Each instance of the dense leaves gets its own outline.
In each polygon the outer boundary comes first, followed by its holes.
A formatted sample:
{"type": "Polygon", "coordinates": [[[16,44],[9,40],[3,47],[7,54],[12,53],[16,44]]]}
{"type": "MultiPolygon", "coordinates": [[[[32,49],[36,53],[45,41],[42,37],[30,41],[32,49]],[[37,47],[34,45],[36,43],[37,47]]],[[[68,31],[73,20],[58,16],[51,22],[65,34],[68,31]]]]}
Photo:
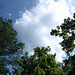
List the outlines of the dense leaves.
{"type": "Polygon", "coordinates": [[[19,49],[21,52],[20,48],[21,50],[21,47],[24,47],[20,45],[23,45],[23,43],[18,42],[16,37],[17,33],[12,26],[12,20],[8,19],[9,20],[5,19],[3,20],[2,16],[1,18],[0,16],[0,55],[7,55],[12,54],[18,51],[19,49]]]}
{"type": "Polygon", "coordinates": [[[54,54],[51,54],[47,53],[51,50],[49,46],[47,48],[43,47],[39,48],[41,47],[38,47],[34,49],[34,54],[28,57],[28,53],[26,52],[25,56],[22,56],[21,60],[17,62],[21,63],[18,65],[23,69],[19,70],[21,71],[21,75],[64,75],[65,74],[61,68],[60,67],[60,63],[58,64],[56,63],[55,58],[56,54],[52,55],[54,54]]]}
{"type": "Polygon", "coordinates": [[[24,43],[20,42],[18,42],[16,36],[17,36],[17,32],[14,29],[12,25],[12,20],[8,19],[2,19],[4,18],[0,17],[0,75],[7,75],[7,73],[11,75],[74,75],[75,69],[75,54],[71,55],[71,51],[72,53],[75,49],[75,13],[73,16],[73,19],[67,18],[68,19],[64,19],[64,23],[63,23],[55,29],[51,29],[53,30],[49,33],[52,35],[53,35],[57,36],[62,37],[63,41],[60,42],[61,47],[62,45],[62,50],[65,51],[68,56],[68,58],[64,60],[63,61],[62,63],[58,62],[57,63],[55,59],[56,55],[57,54],[50,54],[51,49],[50,48],[49,46],[45,47],[38,47],[34,48],[34,54],[29,56],[27,51],[26,53],[25,51],[25,55],[21,56],[19,55],[22,54],[24,47],[24,43]],[[12,67],[11,72],[10,72],[8,67],[6,66],[8,66],[11,65],[12,67]]]}
{"type": "MultiPolygon", "coordinates": [[[[70,53],[74,50],[75,46],[75,19],[74,19],[66,18],[68,19],[64,19],[64,23],[63,23],[59,26],[57,26],[57,29],[52,29],[51,34],[52,35],[53,35],[57,36],[62,37],[63,41],[59,44],[63,47],[62,50],[63,50],[68,54],[66,55],[70,55],[70,53]]],[[[75,14],[74,15],[75,17],[75,14]]]]}
{"type": "Polygon", "coordinates": [[[73,19],[69,19],[71,18],[64,19],[64,23],[63,23],[59,26],[57,26],[57,29],[52,29],[51,33],[49,34],[57,36],[62,37],[63,41],[61,42],[60,43],[61,47],[62,45],[62,50],[66,52],[68,56],[68,59],[63,60],[63,68],[64,72],[68,72],[68,75],[74,75],[75,69],[75,53],[72,54],[74,55],[71,55],[72,51],[73,53],[75,49],[75,14],[74,12],[73,19]]]}
{"type": "Polygon", "coordinates": [[[7,67],[6,66],[11,63],[12,63],[11,54],[13,56],[15,53],[18,54],[16,53],[21,54],[24,46],[24,43],[18,42],[16,37],[17,33],[12,26],[12,20],[8,19],[9,20],[5,19],[2,19],[4,18],[0,17],[0,72],[1,74],[0,75],[2,74],[6,74],[7,72],[7,67]]]}
{"type": "Polygon", "coordinates": [[[66,71],[70,72],[67,74],[72,75],[74,75],[75,69],[75,55],[72,56],[71,56],[67,59],[66,59],[62,62],[64,63],[63,68],[63,69],[66,73],[66,71]]]}

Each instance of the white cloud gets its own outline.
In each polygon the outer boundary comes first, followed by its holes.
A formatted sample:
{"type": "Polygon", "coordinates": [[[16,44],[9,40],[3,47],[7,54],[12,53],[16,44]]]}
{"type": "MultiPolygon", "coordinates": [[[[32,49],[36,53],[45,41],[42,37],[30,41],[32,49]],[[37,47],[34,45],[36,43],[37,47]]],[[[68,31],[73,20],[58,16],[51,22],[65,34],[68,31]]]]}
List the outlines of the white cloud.
{"type": "Polygon", "coordinates": [[[71,12],[74,13],[75,13],[75,6],[74,6],[71,8],[71,12]]]}
{"type": "Polygon", "coordinates": [[[8,16],[12,16],[12,14],[10,13],[8,13],[8,16]]]}
{"type": "Polygon", "coordinates": [[[61,45],[60,47],[58,43],[62,40],[57,37],[51,36],[50,35],[50,31],[51,29],[56,27],[56,26],[61,24],[63,22],[64,18],[66,18],[70,16],[71,16],[69,10],[69,8],[66,2],[66,0],[60,0],[57,2],[56,2],[53,0],[39,0],[39,2],[36,7],[34,7],[29,11],[26,10],[26,11],[22,13],[21,18],[17,19],[14,25],[14,28],[17,30],[19,38],[24,42],[25,42],[26,46],[25,51],[28,51],[30,55],[31,54],[33,53],[33,48],[37,47],[38,46],[50,46],[52,51],[50,52],[53,53],[57,53],[56,60],[61,62],[62,61],[62,57],[63,55],[65,56],[63,51],[61,49],[61,45]]]}

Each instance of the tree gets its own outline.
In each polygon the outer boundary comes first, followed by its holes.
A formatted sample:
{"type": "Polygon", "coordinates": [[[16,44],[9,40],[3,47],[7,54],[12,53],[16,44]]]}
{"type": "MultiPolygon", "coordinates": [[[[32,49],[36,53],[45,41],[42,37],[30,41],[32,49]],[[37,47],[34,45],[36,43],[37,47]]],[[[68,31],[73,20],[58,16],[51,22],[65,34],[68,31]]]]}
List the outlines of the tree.
{"type": "Polygon", "coordinates": [[[63,41],[61,42],[60,43],[61,47],[62,45],[62,50],[65,51],[69,58],[64,60],[63,63],[64,63],[63,70],[68,72],[69,75],[72,74],[70,75],[75,75],[73,73],[75,70],[75,63],[74,65],[75,61],[75,53],[72,57],[71,54],[75,49],[75,14],[74,12],[73,19],[70,19],[69,17],[66,19],[64,19],[64,23],[63,23],[59,26],[57,26],[57,29],[51,29],[53,30],[49,33],[52,35],[53,35],[57,36],[62,37],[63,41]]]}
{"type": "Polygon", "coordinates": [[[21,74],[22,75],[63,75],[64,73],[62,69],[61,70],[60,65],[57,64],[55,60],[55,58],[56,54],[52,55],[54,54],[51,54],[47,53],[51,50],[49,46],[47,48],[43,47],[39,48],[41,47],[34,48],[34,54],[30,56],[29,57],[27,51],[24,57],[23,55],[20,61],[18,61],[16,60],[17,63],[19,63],[19,66],[23,69],[20,70],[21,74]]]}
{"type": "Polygon", "coordinates": [[[68,57],[70,58],[63,60],[63,62],[64,66],[63,64],[63,70],[66,72],[68,72],[68,75],[74,75],[75,71],[75,55],[71,56],[68,57]]]}
{"type": "Polygon", "coordinates": [[[51,34],[52,35],[53,35],[57,36],[62,37],[63,41],[59,44],[63,47],[62,50],[64,50],[68,55],[74,50],[75,46],[75,43],[74,45],[75,39],[75,27],[74,23],[75,25],[75,20],[68,18],[69,19],[64,19],[64,23],[63,23],[59,26],[57,26],[57,29],[52,29],[51,34]]]}
{"type": "Polygon", "coordinates": [[[10,58],[12,54],[13,56],[16,52],[16,54],[21,54],[23,50],[24,46],[24,43],[20,42],[18,42],[16,37],[17,35],[16,29],[15,31],[12,24],[12,20],[8,19],[3,19],[3,17],[0,17],[0,73],[2,74],[6,73],[6,66],[11,63],[12,63],[12,62],[11,58],[10,58]],[[11,61],[10,61],[6,59],[10,59],[11,61]],[[6,60],[3,60],[4,59],[6,60]]]}

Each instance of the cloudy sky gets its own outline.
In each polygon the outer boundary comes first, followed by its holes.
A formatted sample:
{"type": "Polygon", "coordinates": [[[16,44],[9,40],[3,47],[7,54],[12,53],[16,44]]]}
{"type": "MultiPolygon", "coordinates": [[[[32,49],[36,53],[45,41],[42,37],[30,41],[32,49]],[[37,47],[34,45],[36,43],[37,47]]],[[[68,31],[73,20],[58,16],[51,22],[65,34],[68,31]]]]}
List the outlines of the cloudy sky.
{"type": "Polygon", "coordinates": [[[50,46],[51,48],[51,53],[56,53],[56,60],[61,62],[66,56],[64,52],[61,50],[61,46],[59,44],[60,41],[62,41],[62,39],[58,37],[51,36],[50,33],[51,29],[55,28],[56,26],[61,24],[62,23],[63,23],[64,18],[71,17],[72,17],[72,16],[75,11],[75,0],[1,0],[0,3],[0,16],[3,16],[5,18],[9,18],[13,20],[13,23],[14,27],[18,33],[18,37],[17,35],[19,41],[21,41],[25,43],[25,47],[24,51],[28,51],[30,53],[28,54],[33,54],[33,48],[36,48],[38,46],[45,46],[43,47],[50,46]]]}

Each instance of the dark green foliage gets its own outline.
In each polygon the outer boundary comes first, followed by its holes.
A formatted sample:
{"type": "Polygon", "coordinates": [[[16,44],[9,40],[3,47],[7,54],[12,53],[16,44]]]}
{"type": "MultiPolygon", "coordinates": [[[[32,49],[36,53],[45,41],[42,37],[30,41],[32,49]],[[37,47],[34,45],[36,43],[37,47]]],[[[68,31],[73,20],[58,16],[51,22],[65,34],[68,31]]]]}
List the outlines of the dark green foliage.
{"type": "Polygon", "coordinates": [[[35,48],[34,50],[34,54],[28,57],[28,55],[27,51],[24,57],[23,55],[20,61],[16,61],[20,64],[18,65],[23,69],[19,70],[21,71],[21,75],[64,75],[64,73],[62,69],[61,70],[60,65],[56,64],[55,58],[56,54],[52,55],[54,54],[49,54],[48,52],[50,51],[50,47],[48,46],[47,48],[43,47],[40,48],[40,47],[35,48]]]}
{"type": "Polygon", "coordinates": [[[64,23],[61,24],[63,25],[57,26],[57,29],[52,29],[51,33],[49,34],[57,36],[62,37],[63,41],[59,44],[62,46],[62,50],[66,52],[68,56],[68,59],[63,60],[63,68],[64,72],[65,72],[69,75],[74,75],[75,69],[75,54],[72,56],[70,55],[72,51],[73,52],[75,49],[75,14],[74,12],[73,19],[67,18],[68,19],[64,19],[64,23]]]}
{"type": "Polygon", "coordinates": [[[2,61],[0,58],[0,75],[4,75],[2,74],[7,75],[5,74],[9,72],[7,66],[6,68],[6,64],[4,63],[6,59],[2,59],[2,61]]]}
{"type": "Polygon", "coordinates": [[[2,16],[1,18],[0,16],[0,54],[1,56],[6,55],[12,54],[20,50],[21,52],[22,50],[22,48],[24,44],[19,42],[18,42],[16,37],[17,33],[12,26],[12,20],[8,19],[9,20],[5,19],[3,20],[2,16]]]}
{"type": "Polygon", "coordinates": [[[9,64],[13,65],[12,64],[13,62],[12,61],[12,57],[10,56],[13,56],[16,52],[16,56],[18,54],[21,54],[24,47],[24,43],[18,42],[16,37],[17,35],[17,33],[12,26],[12,20],[8,19],[3,19],[1,16],[0,19],[0,75],[2,74],[7,75],[5,74],[9,71],[8,70],[6,66],[9,64]]]}
{"type": "Polygon", "coordinates": [[[75,55],[74,55],[72,56],[71,56],[67,59],[63,60],[64,63],[63,68],[63,69],[65,72],[68,71],[68,75],[74,75],[75,69],[75,55]]]}
{"type": "MultiPolygon", "coordinates": [[[[59,26],[57,26],[57,29],[52,29],[51,33],[49,34],[57,36],[62,37],[63,41],[59,44],[63,47],[62,50],[63,50],[68,54],[66,55],[70,55],[70,53],[74,50],[75,46],[75,19],[74,19],[66,18],[68,19],[64,19],[64,23],[63,23],[59,26]]],[[[75,17],[75,14],[74,15],[75,17]]]]}
{"type": "Polygon", "coordinates": [[[63,63],[56,62],[55,58],[56,56],[56,54],[52,55],[54,54],[49,54],[50,50],[51,50],[49,46],[47,47],[43,47],[39,48],[41,47],[34,48],[34,54],[30,56],[29,57],[28,52],[24,53],[26,54],[20,58],[20,54],[23,52],[24,44],[25,43],[19,42],[18,42],[16,37],[17,33],[14,29],[12,25],[12,20],[8,19],[9,20],[5,19],[4,20],[1,16],[0,18],[0,75],[4,75],[11,74],[10,72],[7,67],[8,64],[12,65],[13,71],[12,71],[13,73],[12,74],[15,75],[74,75],[75,69],[75,54],[71,56],[70,57],[70,53],[75,49],[75,14],[73,15],[73,19],[67,18],[68,19],[64,19],[64,23],[63,23],[59,26],[57,26],[57,29],[52,29],[51,33],[49,34],[57,36],[62,37],[63,41],[61,42],[60,43],[61,47],[62,45],[62,50],[66,52],[68,56],[68,59],[63,60],[63,63]],[[14,56],[15,55],[17,56],[14,56]]]}

